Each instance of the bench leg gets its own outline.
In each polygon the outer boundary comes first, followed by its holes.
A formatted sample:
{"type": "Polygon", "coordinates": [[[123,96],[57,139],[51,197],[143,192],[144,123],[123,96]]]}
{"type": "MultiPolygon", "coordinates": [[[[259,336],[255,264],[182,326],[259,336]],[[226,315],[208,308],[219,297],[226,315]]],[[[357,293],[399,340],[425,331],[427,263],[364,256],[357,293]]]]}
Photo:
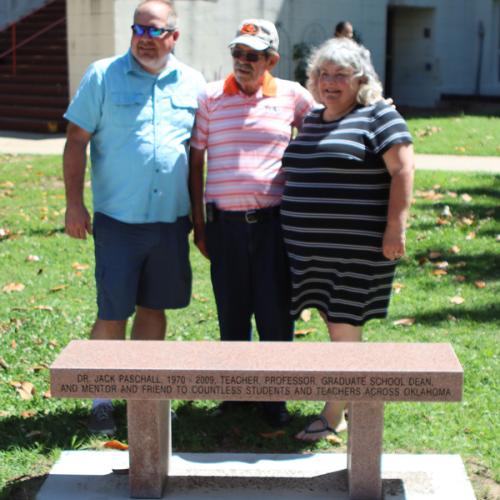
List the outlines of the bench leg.
{"type": "Polygon", "coordinates": [[[384,410],[384,402],[353,402],[349,404],[348,425],[348,450],[347,450],[349,493],[351,500],[378,500],[382,498],[381,463],[384,410]]]}
{"type": "Polygon", "coordinates": [[[129,477],[130,497],[135,498],[161,498],[168,473],[169,462],[171,453],[171,431],[170,412],[171,406],[170,401],[160,400],[127,400],[127,409],[129,454],[129,477]]]}

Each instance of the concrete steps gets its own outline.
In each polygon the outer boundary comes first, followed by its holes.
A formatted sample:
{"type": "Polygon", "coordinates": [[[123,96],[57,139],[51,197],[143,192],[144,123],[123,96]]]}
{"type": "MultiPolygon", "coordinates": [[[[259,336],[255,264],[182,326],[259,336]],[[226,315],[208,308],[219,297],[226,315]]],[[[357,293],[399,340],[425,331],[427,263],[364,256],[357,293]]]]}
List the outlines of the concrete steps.
{"type": "MultiPolygon", "coordinates": [[[[65,132],[66,124],[62,116],[69,103],[66,22],[64,21],[18,49],[16,55],[16,71],[13,75],[11,55],[0,59],[0,129],[16,131],[53,133],[65,132]]],[[[16,23],[16,35],[17,43],[21,43],[38,31],[66,16],[66,0],[55,0],[41,9],[16,23]]],[[[11,28],[0,32],[0,54],[11,47],[11,28]]]]}

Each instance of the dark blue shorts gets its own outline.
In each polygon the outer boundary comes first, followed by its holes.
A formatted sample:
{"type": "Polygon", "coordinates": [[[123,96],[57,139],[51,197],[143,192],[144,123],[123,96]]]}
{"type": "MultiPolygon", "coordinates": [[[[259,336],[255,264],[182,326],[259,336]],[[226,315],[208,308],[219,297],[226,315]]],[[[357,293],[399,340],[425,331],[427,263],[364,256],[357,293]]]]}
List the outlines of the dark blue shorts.
{"type": "Polygon", "coordinates": [[[124,223],[100,213],[95,213],[93,225],[96,267],[95,272],[97,291],[98,319],[107,320],[125,320],[134,313],[136,305],[152,309],[170,309],[186,307],[190,302],[192,277],[189,259],[189,251],[188,236],[191,226],[188,216],[180,218],[174,223],[160,223],[132,224],[124,223]]]}

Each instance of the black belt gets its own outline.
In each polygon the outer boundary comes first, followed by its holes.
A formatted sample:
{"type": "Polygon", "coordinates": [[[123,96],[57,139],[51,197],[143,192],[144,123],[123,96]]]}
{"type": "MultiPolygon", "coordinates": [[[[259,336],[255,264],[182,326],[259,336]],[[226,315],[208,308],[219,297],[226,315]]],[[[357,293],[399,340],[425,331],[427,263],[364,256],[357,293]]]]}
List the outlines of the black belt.
{"type": "Polygon", "coordinates": [[[253,209],[245,211],[227,211],[219,210],[212,202],[206,205],[207,221],[210,222],[218,220],[224,220],[240,222],[244,222],[250,224],[262,222],[269,219],[279,217],[280,209],[279,205],[267,208],[257,209],[253,209]]]}

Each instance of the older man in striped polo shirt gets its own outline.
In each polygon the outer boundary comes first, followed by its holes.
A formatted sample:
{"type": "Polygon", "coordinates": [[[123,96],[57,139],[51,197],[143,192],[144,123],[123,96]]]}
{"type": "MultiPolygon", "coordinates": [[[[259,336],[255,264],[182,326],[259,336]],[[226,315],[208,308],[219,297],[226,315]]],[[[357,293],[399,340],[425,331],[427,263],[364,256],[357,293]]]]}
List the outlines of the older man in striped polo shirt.
{"type": "MultiPolygon", "coordinates": [[[[314,105],[310,93],[297,83],[272,77],[271,71],[279,61],[277,31],[273,23],[258,18],[242,21],[235,38],[229,45],[233,61],[233,73],[223,81],[210,83],[200,97],[191,144],[190,163],[190,184],[195,242],[201,253],[210,259],[212,284],[217,305],[221,339],[233,341],[252,340],[251,319],[253,314],[260,339],[264,341],[287,341],[293,338],[293,323],[290,316],[289,270],[283,244],[279,218],[279,208],[284,182],[281,159],[291,137],[292,127],[300,127],[304,117],[314,105]],[[203,204],[203,172],[205,152],[207,150],[207,176],[203,204]]],[[[263,403],[264,417],[274,428],[283,425],[290,419],[284,402],[263,403]]],[[[220,408],[220,412],[235,408],[235,404],[224,402],[220,408]]]]}

